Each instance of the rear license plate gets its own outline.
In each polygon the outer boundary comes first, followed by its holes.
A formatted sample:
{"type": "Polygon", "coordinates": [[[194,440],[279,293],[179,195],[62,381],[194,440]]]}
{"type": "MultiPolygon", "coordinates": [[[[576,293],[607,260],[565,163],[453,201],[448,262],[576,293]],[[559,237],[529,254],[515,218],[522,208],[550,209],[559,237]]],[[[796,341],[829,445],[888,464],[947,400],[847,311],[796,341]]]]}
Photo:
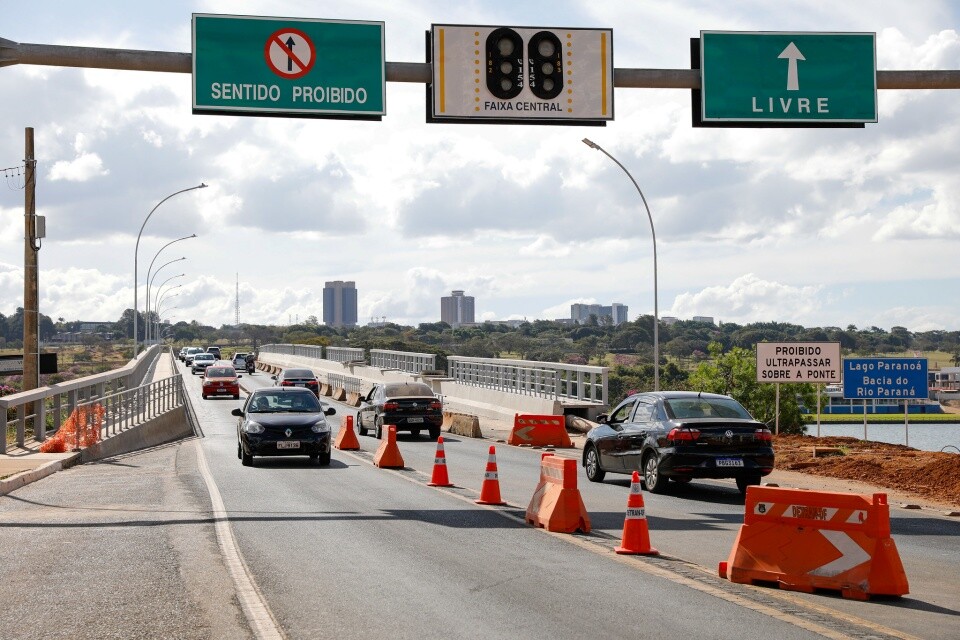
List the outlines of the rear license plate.
{"type": "Polygon", "coordinates": [[[743,460],[738,458],[718,458],[716,461],[716,467],[743,467],[744,465],[743,460]]]}
{"type": "Polygon", "coordinates": [[[300,387],[304,387],[307,385],[304,383],[295,383],[295,385],[293,386],[300,387]]]}
{"type": "Polygon", "coordinates": [[[421,423],[425,420],[421,417],[410,417],[406,419],[408,423],[421,423]]]}
{"type": "Polygon", "coordinates": [[[300,449],[300,441],[277,441],[277,449],[300,449]]]}

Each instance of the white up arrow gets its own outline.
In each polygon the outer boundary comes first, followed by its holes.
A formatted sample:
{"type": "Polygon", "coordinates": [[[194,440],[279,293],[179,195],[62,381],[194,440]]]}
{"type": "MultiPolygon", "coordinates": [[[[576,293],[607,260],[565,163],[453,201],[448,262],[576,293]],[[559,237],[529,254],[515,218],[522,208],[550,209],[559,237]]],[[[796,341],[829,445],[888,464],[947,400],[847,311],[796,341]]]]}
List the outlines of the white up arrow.
{"type": "Polygon", "coordinates": [[[797,60],[805,60],[805,58],[793,42],[792,42],[779,54],[778,58],[783,59],[788,59],[787,91],[799,91],[798,70],[797,60]]]}

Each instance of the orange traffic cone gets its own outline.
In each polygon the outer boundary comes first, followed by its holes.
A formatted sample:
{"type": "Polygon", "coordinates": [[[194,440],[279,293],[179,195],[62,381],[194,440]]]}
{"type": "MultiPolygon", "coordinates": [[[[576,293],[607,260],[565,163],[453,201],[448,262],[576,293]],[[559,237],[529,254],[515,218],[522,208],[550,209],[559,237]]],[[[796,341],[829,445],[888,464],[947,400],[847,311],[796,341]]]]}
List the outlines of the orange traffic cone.
{"type": "Polygon", "coordinates": [[[374,465],[381,468],[404,468],[404,461],[397,445],[396,438],[396,427],[393,425],[388,425],[388,436],[386,440],[381,443],[374,456],[374,465]]]}
{"type": "Polygon", "coordinates": [[[491,445],[489,451],[485,474],[480,493],[480,498],[474,502],[479,504],[498,505],[503,505],[507,503],[501,499],[499,486],[498,473],[495,452],[495,446],[491,445]]]}
{"type": "Polygon", "coordinates": [[[340,450],[360,450],[359,442],[354,431],[353,418],[352,414],[346,417],[345,424],[340,429],[334,442],[334,447],[340,450]]]}
{"type": "Polygon", "coordinates": [[[454,486],[449,480],[446,464],[443,442],[443,437],[439,435],[437,443],[437,449],[435,457],[435,462],[431,479],[427,486],[449,487],[454,486]]]}
{"type": "Polygon", "coordinates": [[[650,546],[648,527],[645,514],[645,508],[641,488],[639,473],[634,471],[632,477],[630,492],[628,500],[621,545],[615,548],[616,554],[637,555],[658,555],[660,551],[650,546]]]}

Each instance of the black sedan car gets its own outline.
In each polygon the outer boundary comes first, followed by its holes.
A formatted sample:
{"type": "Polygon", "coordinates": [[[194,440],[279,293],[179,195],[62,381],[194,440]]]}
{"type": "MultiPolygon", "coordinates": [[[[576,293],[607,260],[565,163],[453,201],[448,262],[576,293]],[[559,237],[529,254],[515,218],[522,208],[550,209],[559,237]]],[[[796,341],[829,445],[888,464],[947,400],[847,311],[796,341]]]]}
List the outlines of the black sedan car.
{"type": "Polygon", "coordinates": [[[271,377],[277,386],[288,387],[302,387],[310,389],[317,396],[319,396],[319,382],[317,377],[311,369],[292,368],[283,370],[277,375],[271,377]]]}
{"type": "Polygon", "coordinates": [[[423,383],[406,382],[378,384],[363,398],[364,405],[359,409],[357,421],[360,435],[366,435],[371,429],[379,440],[382,436],[384,425],[395,425],[398,432],[407,430],[414,436],[419,436],[422,430],[427,430],[431,439],[435,440],[439,437],[443,418],[442,403],[434,394],[429,386],[423,383]]]}
{"type": "Polygon", "coordinates": [[[685,391],[663,391],[630,395],[610,413],[599,416],[600,424],[588,433],[582,460],[588,480],[601,482],[607,472],[624,473],[639,471],[648,491],[659,494],[667,490],[667,480],[686,483],[695,478],[734,478],[741,493],[750,485],[756,485],[775,468],[772,435],[766,425],[752,418],[743,406],[729,396],[685,391]]]}
{"type": "Polygon", "coordinates": [[[242,409],[234,409],[231,414],[237,417],[238,455],[244,466],[252,466],[254,456],[287,456],[294,455],[307,456],[323,465],[329,465],[331,458],[331,444],[330,429],[324,417],[337,413],[333,407],[324,408],[314,394],[306,388],[286,387],[269,387],[254,391],[247,399],[242,409]]]}

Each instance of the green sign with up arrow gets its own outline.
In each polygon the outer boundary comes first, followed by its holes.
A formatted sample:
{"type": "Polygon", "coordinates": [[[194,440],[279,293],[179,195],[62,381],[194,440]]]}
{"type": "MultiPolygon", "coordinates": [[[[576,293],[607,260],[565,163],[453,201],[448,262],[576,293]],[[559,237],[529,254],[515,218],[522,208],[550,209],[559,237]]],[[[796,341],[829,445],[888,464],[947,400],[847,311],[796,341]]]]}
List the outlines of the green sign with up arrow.
{"type": "Polygon", "coordinates": [[[741,32],[702,31],[700,40],[702,84],[701,118],[705,122],[765,122],[854,123],[877,122],[875,33],[741,32]]]}

